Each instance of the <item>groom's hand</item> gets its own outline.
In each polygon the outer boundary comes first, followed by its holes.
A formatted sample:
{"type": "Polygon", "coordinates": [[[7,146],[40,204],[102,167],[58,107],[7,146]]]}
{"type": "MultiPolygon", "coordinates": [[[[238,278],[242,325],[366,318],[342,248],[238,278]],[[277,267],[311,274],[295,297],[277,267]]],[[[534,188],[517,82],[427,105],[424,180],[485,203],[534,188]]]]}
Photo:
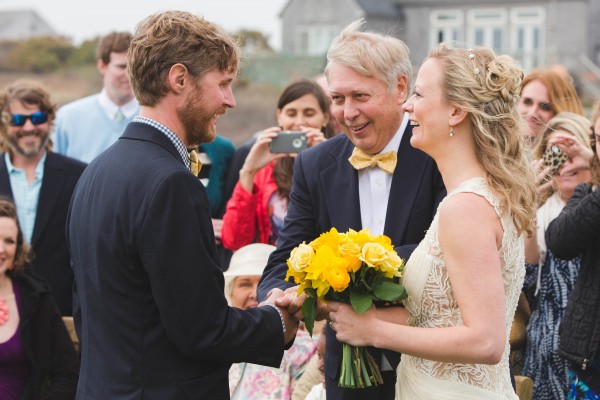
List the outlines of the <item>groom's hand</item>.
{"type": "MultiPolygon", "coordinates": [[[[297,296],[298,286],[288,288],[284,293],[284,296],[278,296],[275,301],[275,304],[280,307],[286,308],[289,313],[299,320],[304,320],[304,315],[302,311],[302,306],[307,297],[308,296],[304,293],[297,296]]],[[[317,306],[315,319],[318,321],[327,318],[329,311],[325,302],[317,301],[317,306]]],[[[274,295],[271,292],[269,296],[274,295]]]]}
{"type": "Polygon", "coordinates": [[[285,293],[279,289],[273,289],[270,293],[268,298],[259,305],[271,305],[276,307],[281,313],[285,327],[284,342],[287,345],[294,340],[298,329],[299,320],[292,315],[287,309],[276,304],[277,299],[285,297],[285,293]]]}

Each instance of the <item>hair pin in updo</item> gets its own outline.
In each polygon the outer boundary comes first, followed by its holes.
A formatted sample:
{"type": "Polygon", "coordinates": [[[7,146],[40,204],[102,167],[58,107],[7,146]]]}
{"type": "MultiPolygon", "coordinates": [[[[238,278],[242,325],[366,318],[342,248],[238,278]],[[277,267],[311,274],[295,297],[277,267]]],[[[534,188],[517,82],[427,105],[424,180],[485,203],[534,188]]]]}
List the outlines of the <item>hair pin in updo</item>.
{"type": "Polygon", "coordinates": [[[473,70],[474,74],[476,74],[476,75],[480,73],[480,69],[476,66],[474,58],[475,58],[475,54],[473,53],[473,49],[469,49],[468,52],[468,56],[472,63],[475,68],[473,70]]]}

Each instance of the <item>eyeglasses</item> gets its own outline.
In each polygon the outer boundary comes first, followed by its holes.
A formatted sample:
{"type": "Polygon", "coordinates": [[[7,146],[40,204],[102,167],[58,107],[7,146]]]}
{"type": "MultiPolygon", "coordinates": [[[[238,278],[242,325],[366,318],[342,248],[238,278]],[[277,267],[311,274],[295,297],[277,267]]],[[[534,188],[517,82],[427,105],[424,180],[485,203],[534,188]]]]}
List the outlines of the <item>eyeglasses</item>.
{"type": "Polygon", "coordinates": [[[48,114],[45,112],[37,112],[30,115],[18,114],[11,114],[10,125],[13,126],[24,126],[27,120],[30,119],[33,125],[39,125],[47,122],[48,118],[48,114]]]}

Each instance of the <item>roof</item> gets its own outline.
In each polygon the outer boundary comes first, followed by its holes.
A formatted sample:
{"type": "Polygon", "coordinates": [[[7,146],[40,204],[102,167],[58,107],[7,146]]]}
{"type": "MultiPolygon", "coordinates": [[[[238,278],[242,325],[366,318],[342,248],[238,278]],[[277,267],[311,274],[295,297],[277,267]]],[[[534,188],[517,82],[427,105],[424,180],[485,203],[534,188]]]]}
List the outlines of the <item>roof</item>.
{"type": "Polygon", "coordinates": [[[0,39],[11,40],[25,39],[36,36],[56,35],[56,33],[52,27],[33,9],[26,9],[22,10],[0,11],[0,39]]]}
{"type": "Polygon", "coordinates": [[[355,0],[359,5],[365,12],[365,17],[373,16],[382,17],[400,17],[400,11],[397,4],[395,0],[355,0]]]}

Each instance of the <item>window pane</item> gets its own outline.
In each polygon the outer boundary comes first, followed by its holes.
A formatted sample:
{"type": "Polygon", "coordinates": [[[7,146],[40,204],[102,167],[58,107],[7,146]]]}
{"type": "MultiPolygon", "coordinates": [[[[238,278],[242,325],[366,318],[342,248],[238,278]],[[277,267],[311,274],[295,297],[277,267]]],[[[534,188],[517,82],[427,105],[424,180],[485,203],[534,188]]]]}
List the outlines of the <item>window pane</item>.
{"type": "Polygon", "coordinates": [[[484,31],[481,29],[476,29],[475,32],[475,45],[478,46],[483,46],[484,44],[484,31]]]}
{"type": "Polygon", "coordinates": [[[502,51],[502,33],[501,29],[494,29],[493,34],[493,48],[494,52],[498,53],[502,51]]]}

